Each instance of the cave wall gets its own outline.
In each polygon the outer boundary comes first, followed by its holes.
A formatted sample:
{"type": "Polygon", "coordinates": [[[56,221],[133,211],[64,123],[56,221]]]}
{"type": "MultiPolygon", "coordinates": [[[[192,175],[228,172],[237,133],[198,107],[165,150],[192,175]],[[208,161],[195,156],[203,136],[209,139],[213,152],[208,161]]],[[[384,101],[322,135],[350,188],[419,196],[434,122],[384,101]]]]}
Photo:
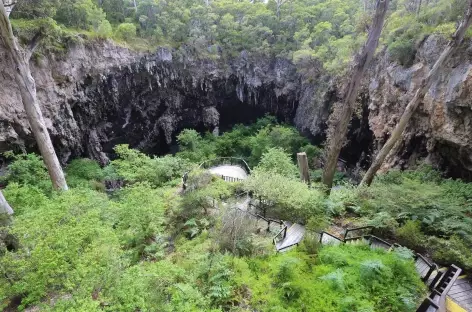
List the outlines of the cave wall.
{"type": "MultiPolygon", "coordinates": [[[[105,163],[116,144],[127,143],[146,152],[156,154],[166,153],[179,131],[185,128],[193,128],[203,131],[218,127],[224,130],[239,122],[251,122],[267,113],[275,115],[282,121],[292,122],[296,112],[300,90],[300,78],[293,64],[289,60],[278,58],[254,58],[243,52],[239,57],[229,60],[197,58],[190,49],[173,50],[161,48],[154,53],[135,53],[105,41],[93,44],[79,44],[70,48],[68,54],[59,58],[49,57],[32,64],[32,72],[38,86],[38,95],[55,147],[63,162],[73,157],[88,156],[105,163]]],[[[0,151],[10,149],[34,151],[35,146],[8,61],[0,64],[0,69],[8,83],[0,88],[1,107],[0,120],[0,151]]]]}
{"type": "MultiPolygon", "coordinates": [[[[66,54],[61,56],[49,55],[31,62],[32,72],[37,84],[38,95],[54,144],[63,163],[77,156],[87,156],[106,162],[116,144],[125,143],[150,153],[158,154],[167,152],[177,133],[184,128],[195,128],[201,131],[212,130],[216,127],[225,130],[235,123],[252,121],[266,113],[274,114],[281,120],[292,123],[316,144],[325,140],[326,123],[333,103],[339,101],[343,83],[316,69],[297,68],[291,61],[283,58],[257,57],[244,52],[232,59],[197,57],[190,47],[174,50],[161,48],[152,53],[134,52],[107,41],[83,42],[71,46],[66,54]]],[[[471,61],[470,42],[466,42],[431,87],[424,102],[409,125],[402,141],[383,168],[406,168],[414,165],[418,159],[425,159],[440,168],[449,176],[472,180],[472,146],[471,61]]],[[[375,153],[388,137],[403,111],[415,88],[439,55],[446,42],[438,37],[430,36],[418,48],[413,66],[405,67],[393,62],[386,51],[380,52],[372,64],[358,98],[359,106],[350,126],[348,139],[340,156],[353,165],[357,163],[366,168],[375,153]]],[[[4,51],[0,47],[0,152],[10,149],[34,151],[35,146],[14,80],[12,69],[4,51]]]]}
{"type": "Polygon", "coordinates": [[[181,56],[179,61],[169,49],[159,49],[156,53],[142,58],[137,62],[126,67],[113,68],[105,75],[87,77],[77,88],[81,95],[68,102],[85,143],[87,154],[106,162],[106,153],[110,153],[114,144],[127,143],[146,152],[156,154],[166,153],[176,134],[184,128],[194,128],[202,131],[228,127],[239,122],[251,122],[267,113],[275,114],[282,120],[291,121],[296,111],[299,91],[297,81],[298,77],[292,64],[282,59],[253,61],[244,55],[228,66],[220,67],[220,62],[196,59],[188,55],[181,56]]]}
{"type": "MultiPolygon", "coordinates": [[[[402,142],[397,146],[385,164],[384,168],[397,167],[403,169],[410,167],[421,159],[425,160],[442,170],[446,176],[468,180],[472,180],[472,51],[471,46],[472,42],[469,38],[447,63],[445,67],[434,82],[409,123],[405,131],[402,142]]],[[[408,102],[412,97],[418,85],[432,67],[448,42],[439,36],[429,36],[419,47],[416,53],[414,64],[409,67],[404,67],[391,61],[386,51],[380,53],[370,73],[368,81],[369,111],[369,125],[374,135],[373,150],[378,150],[384,143],[398,121],[408,102]]]]}

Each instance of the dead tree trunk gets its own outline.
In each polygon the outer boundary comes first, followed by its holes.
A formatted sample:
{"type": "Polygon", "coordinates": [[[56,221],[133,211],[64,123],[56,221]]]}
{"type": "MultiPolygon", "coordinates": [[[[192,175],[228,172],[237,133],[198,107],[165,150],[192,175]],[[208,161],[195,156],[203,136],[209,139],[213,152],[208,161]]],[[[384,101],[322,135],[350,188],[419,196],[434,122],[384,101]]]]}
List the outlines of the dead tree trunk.
{"type": "Polygon", "coordinates": [[[39,43],[41,35],[35,37],[30,47],[27,51],[20,50],[19,46],[13,34],[10,22],[3,1],[0,0],[0,35],[7,51],[10,57],[13,62],[15,78],[19,88],[24,108],[39,149],[49,173],[54,188],[60,190],[66,190],[68,189],[64,175],[50,138],[36,95],[36,86],[29,67],[29,60],[32,54],[39,43]]]}
{"type": "Polygon", "coordinates": [[[351,73],[351,78],[343,96],[342,106],[337,109],[335,108],[332,114],[329,127],[327,144],[325,152],[326,160],[323,175],[323,182],[326,186],[329,193],[332,186],[338,158],[347,134],[348,126],[355,107],[355,103],[358,91],[365,72],[372,60],[379,41],[389,3],[389,0],[377,0],[376,6],[376,10],[372,25],[367,41],[360,54],[357,55],[355,65],[351,73]]]}
{"type": "Polygon", "coordinates": [[[377,172],[392,149],[401,137],[409,121],[419,104],[423,100],[433,81],[439,73],[442,67],[450,57],[457,49],[463,40],[466,32],[472,22],[472,0],[470,0],[468,6],[466,15],[464,19],[458,27],[452,38],[426,77],[422,81],[413,98],[408,104],[399,122],[396,126],[390,137],[382,148],[378,154],[361,182],[361,186],[364,184],[370,186],[377,172]]]}
{"type": "Polygon", "coordinates": [[[300,177],[302,182],[307,183],[309,186],[310,182],[309,170],[307,154],[304,152],[300,153],[297,153],[297,161],[300,173],[300,177]]]}
{"type": "Polygon", "coordinates": [[[15,212],[13,210],[6,200],[1,191],[0,192],[0,215],[6,213],[7,215],[11,215],[15,212]]]}
{"type": "Polygon", "coordinates": [[[418,2],[416,14],[417,18],[419,16],[421,12],[422,0],[419,0],[418,2]]]}

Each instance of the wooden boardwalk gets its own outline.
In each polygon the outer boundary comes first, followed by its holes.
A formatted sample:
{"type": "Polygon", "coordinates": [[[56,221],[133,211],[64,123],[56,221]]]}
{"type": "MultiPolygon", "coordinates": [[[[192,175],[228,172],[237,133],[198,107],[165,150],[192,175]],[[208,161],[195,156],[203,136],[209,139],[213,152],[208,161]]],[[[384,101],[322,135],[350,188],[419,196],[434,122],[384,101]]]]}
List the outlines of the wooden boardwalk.
{"type": "Polygon", "coordinates": [[[276,250],[279,251],[283,251],[281,252],[288,250],[288,248],[296,245],[302,240],[305,233],[305,227],[299,224],[295,223],[296,224],[291,224],[287,227],[287,231],[284,239],[276,243],[276,250]]]}
{"type": "Polygon", "coordinates": [[[472,283],[464,276],[460,276],[456,281],[448,293],[448,296],[456,303],[460,306],[467,311],[472,311],[472,283]]]}

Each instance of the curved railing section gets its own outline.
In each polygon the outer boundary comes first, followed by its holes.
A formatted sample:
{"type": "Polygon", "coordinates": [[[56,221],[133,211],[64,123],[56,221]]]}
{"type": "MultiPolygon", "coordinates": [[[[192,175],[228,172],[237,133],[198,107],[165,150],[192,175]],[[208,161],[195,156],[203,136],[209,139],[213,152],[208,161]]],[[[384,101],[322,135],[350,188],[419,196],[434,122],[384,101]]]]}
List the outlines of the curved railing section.
{"type": "Polygon", "coordinates": [[[203,162],[199,165],[199,168],[205,169],[209,169],[215,167],[225,165],[238,166],[242,168],[247,174],[251,174],[251,170],[249,166],[246,161],[242,158],[232,157],[220,157],[208,160],[207,160],[203,162]]]}
{"type": "MultiPolygon", "coordinates": [[[[209,169],[220,166],[226,165],[237,166],[244,170],[248,176],[251,172],[251,169],[247,163],[243,158],[231,157],[220,157],[208,160],[201,163],[198,167],[200,169],[209,169]]],[[[187,182],[190,171],[186,171],[182,177],[183,190],[187,189],[187,182]]],[[[221,175],[222,179],[228,182],[239,182],[243,179],[238,178],[221,175]]]]}

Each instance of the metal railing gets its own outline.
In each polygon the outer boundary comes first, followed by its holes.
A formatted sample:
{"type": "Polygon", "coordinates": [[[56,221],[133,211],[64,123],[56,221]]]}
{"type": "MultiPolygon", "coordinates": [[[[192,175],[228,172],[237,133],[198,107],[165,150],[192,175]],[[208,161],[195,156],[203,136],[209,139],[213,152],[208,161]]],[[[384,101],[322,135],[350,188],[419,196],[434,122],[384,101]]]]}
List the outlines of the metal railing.
{"type": "Polygon", "coordinates": [[[286,225],[284,225],[282,229],[274,236],[273,240],[273,244],[276,245],[277,243],[278,242],[284,239],[285,239],[287,232],[288,226],[286,225]]]}
{"type": "Polygon", "coordinates": [[[360,227],[349,229],[349,228],[345,230],[344,237],[343,241],[349,240],[353,240],[362,238],[366,235],[372,235],[374,227],[372,226],[363,226],[365,227],[360,227]],[[349,234],[358,232],[361,231],[362,231],[362,233],[354,236],[355,237],[349,237],[349,234]]]}
{"type": "Polygon", "coordinates": [[[344,243],[344,241],[333,235],[327,232],[323,231],[321,231],[320,234],[320,238],[319,240],[320,244],[323,244],[323,236],[327,236],[331,238],[328,238],[333,241],[333,238],[336,245],[337,244],[344,243]]]}
{"type": "Polygon", "coordinates": [[[415,256],[415,262],[419,262],[422,261],[427,267],[426,275],[425,273],[423,276],[422,272],[419,272],[422,280],[426,283],[427,283],[433,272],[438,269],[437,265],[433,263],[432,263],[422,255],[418,253],[416,253],[415,256]]]}

